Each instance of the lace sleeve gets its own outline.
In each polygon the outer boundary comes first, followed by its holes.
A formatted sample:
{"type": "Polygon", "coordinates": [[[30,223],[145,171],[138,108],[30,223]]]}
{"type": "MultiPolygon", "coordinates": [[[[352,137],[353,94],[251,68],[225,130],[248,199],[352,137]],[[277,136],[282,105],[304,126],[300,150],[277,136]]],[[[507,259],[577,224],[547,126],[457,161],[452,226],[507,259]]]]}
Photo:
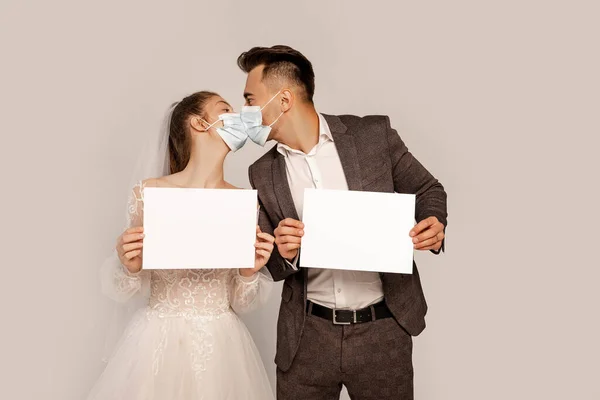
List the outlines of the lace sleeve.
{"type": "Polygon", "coordinates": [[[260,272],[251,277],[245,277],[240,274],[238,269],[233,270],[230,286],[230,299],[232,307],[236,313],[241,314],[252,311],[267,301],[273,286],[273,280],[269,272],[266,268],[262,268],[260,272]]]}
{"type": "MultiPolygon", "coordinates": [[[[141,271],[135,274],[131,274],[119,261],[116,250],[111,255],[104,263],[101,268],[101,283],[103,293],[112,299],[119,302],[123,302],[127,301],[137,293],[148,290],[149,284],[149,271],[141,271]]],[[[127,206],[127,223],[126,228],[141,226],[143,225],[143,190],[144,184],[141,182],[132,189],[127,206]]]]}

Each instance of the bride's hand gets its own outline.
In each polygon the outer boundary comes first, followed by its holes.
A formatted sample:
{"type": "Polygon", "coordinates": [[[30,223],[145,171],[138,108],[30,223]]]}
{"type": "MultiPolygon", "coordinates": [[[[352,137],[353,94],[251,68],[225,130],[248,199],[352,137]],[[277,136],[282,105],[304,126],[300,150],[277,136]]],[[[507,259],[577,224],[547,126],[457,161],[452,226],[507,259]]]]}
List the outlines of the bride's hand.
{"type": "Polygon", "coordinates": [[[143,233],[143,227],[134,227],[126,230],[118,239],[116,248],[120,261],[127,269],[131,273],[138,273],[142,268],[142,251],[144,234],[143,233]]]}
{"type": "Polygon", "coordinates": [[[253,275],[266,265],[271,255],[274,248],[274,244],[275,238],[271,235],[262,232],[258,225],[256,229],[255,256],[255,264],[254,268],[244,268],[240,269],[240,274],[248,277],[253,275]]]}

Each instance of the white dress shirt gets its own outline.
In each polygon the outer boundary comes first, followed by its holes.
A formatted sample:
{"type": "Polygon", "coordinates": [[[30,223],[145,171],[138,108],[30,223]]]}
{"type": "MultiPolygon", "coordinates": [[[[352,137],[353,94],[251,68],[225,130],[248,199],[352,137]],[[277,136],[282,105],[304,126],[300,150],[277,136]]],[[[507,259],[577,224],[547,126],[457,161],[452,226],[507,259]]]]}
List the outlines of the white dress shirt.
{"type": "MultiPolygon", "coordinates": [[[[319,140],[317,145],[307,154],[299,150],[293,149],[286,145],[279,143],[276,149],[285,157],[286,172],[293,199],[300,219],[302,219],[302,213],[305,188],[329,189],[334,190],[349,190],[342,165],[328,125],[323,116],[319,114],[319,140]]],[[[360,309],[380,301],[384,297],[380,275],[376,272],[336,270],[311,268],[308,271],[307,294],[308,300],[330,308],[345,309],[360,309]]]]}

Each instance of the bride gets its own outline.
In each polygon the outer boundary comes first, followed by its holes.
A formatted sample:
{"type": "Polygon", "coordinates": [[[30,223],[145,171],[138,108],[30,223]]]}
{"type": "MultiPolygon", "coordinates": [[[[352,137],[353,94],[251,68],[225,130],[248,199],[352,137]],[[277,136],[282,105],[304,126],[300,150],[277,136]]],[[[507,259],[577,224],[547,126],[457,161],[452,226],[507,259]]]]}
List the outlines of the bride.
{"type": "Polygon", "coordinates": [[[104,371],[89,395],[88,400],[231,400],[274,399],[271,388],[257,349],[248,331],[237,315],[257,307],[267,297],[273,281],[264,267],[273,249],[274,238],[257,228],[255,268],[228,270],[142,270],[143,240],[143,210],[144,188],[149,187],[237,189],[224,181],[223,164],[228,151],[236,151],[244,145],[246,138],[230,105],[216,93],[198,92],[185,98],[174,106],[168,119],[168,141],[163,144],[166,176],[146,179],[134,185],[128,206],[128,226],[117,244],[118,261],[105,263],[102,269],[103,291],[119,302],[133,301],[134,297],[146,294],[145,306],[134,314],[117,344],[104,371]]]}

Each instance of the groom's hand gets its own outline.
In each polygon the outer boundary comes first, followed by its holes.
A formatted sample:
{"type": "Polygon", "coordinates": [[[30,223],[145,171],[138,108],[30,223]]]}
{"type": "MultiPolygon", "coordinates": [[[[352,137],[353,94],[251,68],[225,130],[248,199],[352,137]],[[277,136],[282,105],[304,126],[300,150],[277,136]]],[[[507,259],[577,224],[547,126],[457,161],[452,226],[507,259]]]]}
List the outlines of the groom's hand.
{"type": "Polygon", "coordinates": [[[278,226],[274,231],[276,244],[280,255],[287,260],[292,260],[297,256],[301,243],[301,239],[304,235],[304,224],[300,221],[290,218],[286,218],[280,222],[278,226]]]}
{"type": "Polygon", "coordinates": [[[421,221],[411,230],[410,235],[412,238],[415,250],[432,250],[437,251],[441,248],[445,235],[444,231],[445,227],[436,217],[430,217],[421,221]]]}

